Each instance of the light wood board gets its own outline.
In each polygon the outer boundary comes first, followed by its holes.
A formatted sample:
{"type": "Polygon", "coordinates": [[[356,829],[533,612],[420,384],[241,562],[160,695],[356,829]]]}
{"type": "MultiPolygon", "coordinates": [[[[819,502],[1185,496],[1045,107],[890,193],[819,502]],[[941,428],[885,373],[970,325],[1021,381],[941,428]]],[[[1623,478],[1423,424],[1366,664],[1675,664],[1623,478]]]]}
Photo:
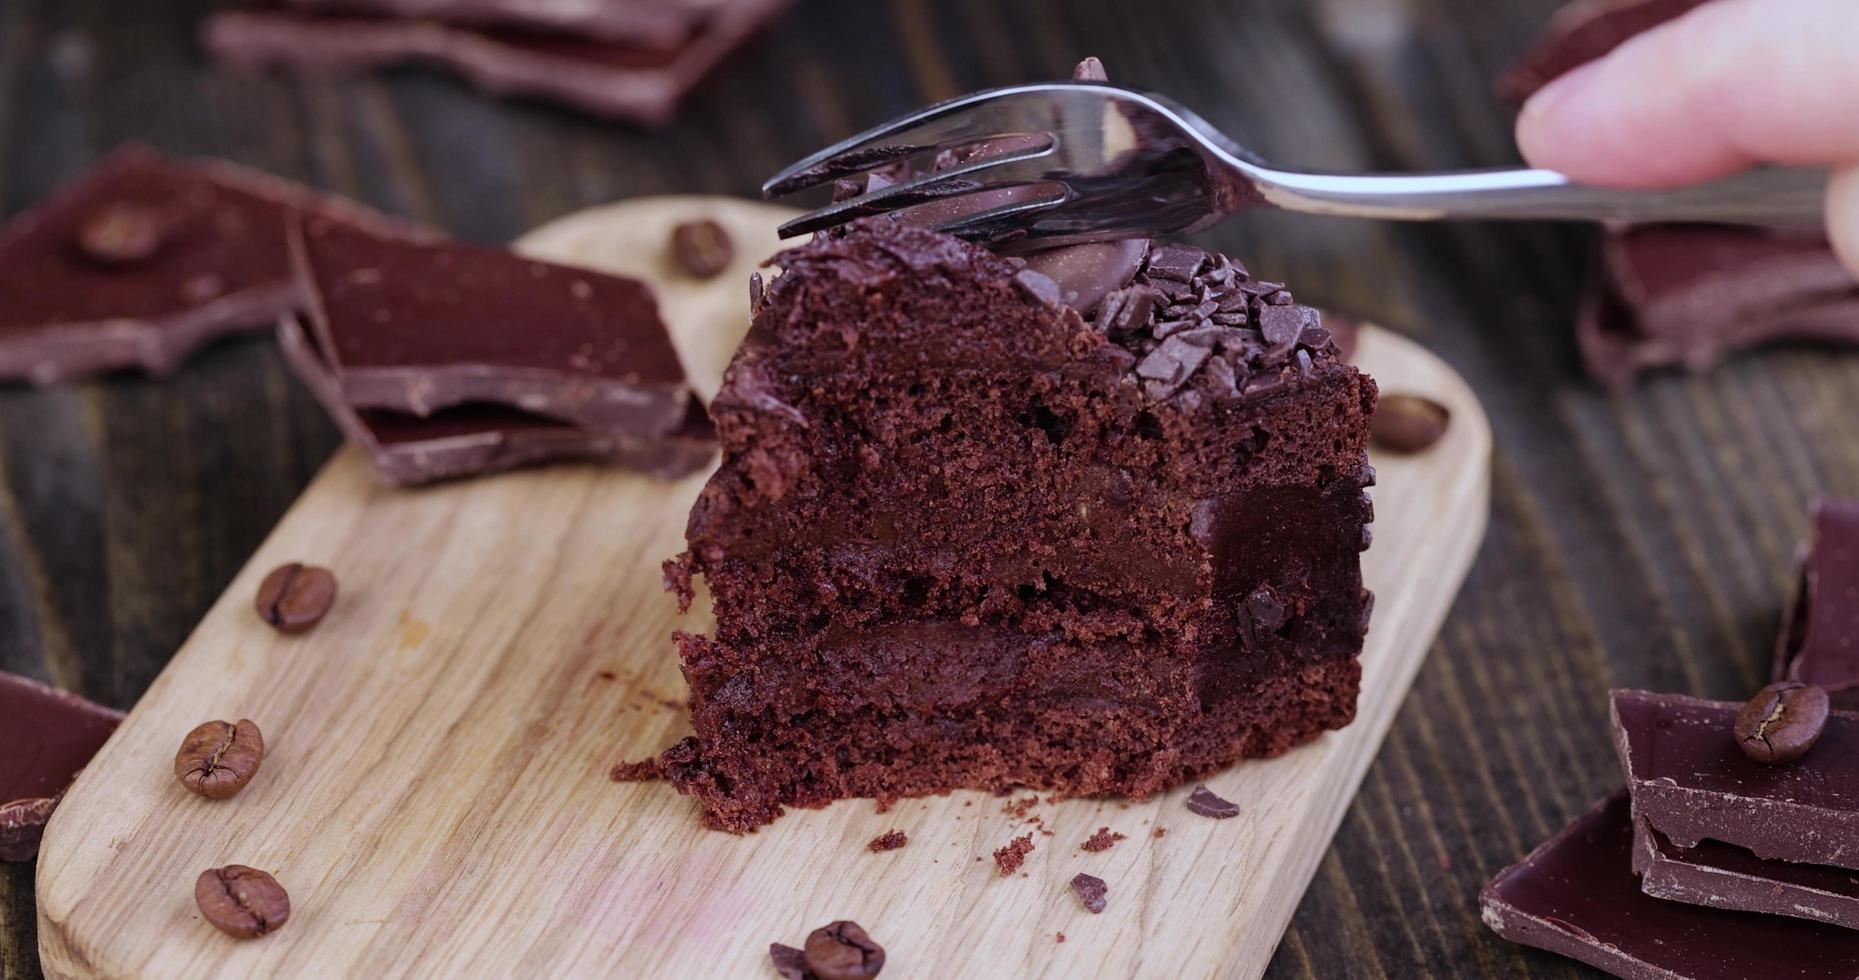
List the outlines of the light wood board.
{"type": "MultiPolygon", "coordinates": [[[[413,491],[383,489],[352,449],[331,461],[216,604],[64,800],[45,836],[38,872],[39,941],[45,970],[53,977],[436,976],[770,977],[768,943],[800,944],[809,930],[839,917],[860,921],[889,952],[884,977],[1252,977],[1261,973],[1457,591],[1487,521],[1490,435],[1480,407],[1456,374],[1410,341],[1369,328],[1356,358],[1389,391],[1424,393],[1450,406],[1455,420],[1442,443],[1417,457],[1378,456],[1375,538],[1364,571],[1377,596],[1356,723],[1277,759],[1240,765],[1206,781],[1245,810],[1239,818],[1213,822],[1184,810],[1185,789],[1143,803],[1085,800],[1039,805],[1046,827],[1020,877],[1000,878],[987,855],[1026,829],[981,792],[905,802],[881,815],[868,800],[790,814],[748,838],[701,830],[694,805],[663,783],[613,784],[608,767],[661,749],[687,730],[670,630],[708,628],[702,607],[681,618],[659,584],[659,561],[681,550],[685,514],[703,478],[664,483],[609,469],[568,465],[413,491]],[[229,862],[272,870],[293,896],[290,924],[260,941],[234,942],[202,922],[191,900],[197,872],[229,862]],[[171,776],[180,737],[204,719],[255,719],[271,754],[240,796],[217,803],[190,795],[171,776]],[[290,559],[331,566],[342,581],[337,607],[311,634],[281,637],[254,617],[250,599],[265,572],[290,559]],[[1081,870],[1109,882],[1108,911],[1086,914],[1066,885],[1081,870]],[[1085,854],[1077,846],[1101,825],[1129,836],[1105,853],[1085,854]],[[909,833],[906,848],[873,855],[865,842],[893,828],[909,833]]],[[[708,392],[743,325],[745,272],[770,251],[779,208],[701,199],[651,199],[571,217],[525,240],[535,253],[649,276],[657,281],[680,348],[708,392]],[[707,286],[664,275],[658,251],[670,224],[693,213],[721,215],[743,245],[737,268],[707,286]]]]}

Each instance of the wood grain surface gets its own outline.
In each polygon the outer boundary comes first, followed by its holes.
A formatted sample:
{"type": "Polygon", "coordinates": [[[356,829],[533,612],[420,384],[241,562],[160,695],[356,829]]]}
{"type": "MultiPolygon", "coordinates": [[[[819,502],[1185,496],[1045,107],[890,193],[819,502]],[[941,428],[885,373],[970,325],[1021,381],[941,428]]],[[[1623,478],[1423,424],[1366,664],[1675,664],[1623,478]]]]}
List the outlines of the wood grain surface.
{"type": "MultiPolygon", "coordinates": [[[[1365,328],[1356,361],[1389,390],[1423,394],[1449,407],[1453,428],[1428,452],[1377,456],[1376,545],[1364,559],[1364,581],[1378,596],[1355,723],[1274,760],[1233,767],[1205,780],[1243,813],[1219,822],[1186,811],[1187,787],[1147,801],[1074,800],[1007,812],[1017,802],[974,791],[900,803],[886,813],[861,800],[791,814],[749,837],[703,830],[694,804],[663,782],[613,784],[611,765],[649,755],[689,732],[670,630],[710,631],[707,609],[678,618],[658,564],[682,548],[682,524],[703,477],[666,483],[608,468],[564,466],[413,491],[383,489],[353,449],[326,467],[195,630],[60,805],[43,843],[37,886],[41,962],[48,977],[601,976],[753,978],[769,974],[768,942],[800,943],[809,929],[843,917],[862,922],[888,949],[887,974],[908,977],[1258,977],[1442,622],[1487,525],[1491,433],[1471,391],[1439,360],[1397,334],[1365,328]],[[218,715],[255,720],[269,750],[255,782],[228,802],[186,793],[166,766],[179,733],[218,715]],[[290,923],[261,942],[233,943],[210,929],[192,906],[191,882],[201,869],[230,863],[266,868],[293,894],[290,923]],[[342,583],[338,606],[307,635],[280,636],[252,613],[251,598],[265,573],[288,560],[330,567],[342,583]],[[1110,881],[1110,907],[1099,916],[1082,909],[1066,883],[1081,871],[1110,881]],[[1023,833],[1036,845],[1020,875],[1001,878],[989,854],[1023,833]],[[1128,837],[1105,854],[1083,854],[1079,846],[1102,826],[1128,837]],[[865,843],[893,829],[910,835],[904,849],[875,856],[865,843]]],[[[781,209],[723,201],[642,199],[563,220],[524,241],[533,254],[647,273],[676,222],[714,215],[746,241],[772,240],[781,209]]],[[[674,274],[652,277],[667,312],[712,309],[678,323],[679,348],[700,387],[714,391],[727,353],[746,325],[739,277],[698,283],[674,274]]]]}
{"type": "MultiPolygon", "coordinates": [[[[1604,729],[1604,689],[1624,684],[1739,698],[1758,686],[1812,495],[1859,492],[1859,358],[1806,348],[1752,355],[1706,377],[1663,376],[1621,395],[1596,390],[1578,376],[1570,324],[1590,239],[1581,229],[1528,226],[1418,227],[1268,215],[1228,223],[1205,238],[1313,301],[1376,319],[1439,351],[1481,394],[1497,438],[1492,530],[1456,607],[1283,940],[1270,977],[1585,976],[1588,970],[1496,940],[1476,918],[1477,886],[1620,781],[1604,729]]],[[[21,211],[125,138],[145,138],[170,151],[222,155],[442,225],[461,237],[497,242],[581,206],[649,193],[751,193],[763,177],[820,145],[924,102],[981,86],[1060,76],[1080,54],[1102,55],[1114,76],[1172,94],[1284,163],[1328,168],[1481,166],[1513,162],[1508,111],[1491,97],[1489,81],[1559,4],[1557,0],[808,0],[699,90],[674,128],[647,133],[536,104],[490,102],[443,78],[413,70],[342,80],[251,79],[211,66],[193,40],[208,1],[0,0],[0,214],[21,211]]],[[[51,680],[122,708],[134,702],[328,456],[338,436],[265,340],[221,345],[164,383],[126,376],[72,387],[0,390],[0,667],[51,680]]],[[[0,976],[37,977],[31,868],[0,866],[0,976]]]]}

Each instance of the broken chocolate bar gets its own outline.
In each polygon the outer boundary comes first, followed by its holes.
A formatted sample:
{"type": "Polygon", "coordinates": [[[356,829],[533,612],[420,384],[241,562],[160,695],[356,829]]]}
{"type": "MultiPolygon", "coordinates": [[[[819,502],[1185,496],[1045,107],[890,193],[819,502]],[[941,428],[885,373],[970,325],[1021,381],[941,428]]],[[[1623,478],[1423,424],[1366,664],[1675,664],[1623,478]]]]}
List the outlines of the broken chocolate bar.
{"type": "Polygon", "coordinates": [[[166,159],[148,147],[132,144],[116,150],[85,176],[0,228],[0,378],[52,383],[135,366],[156,377],[170,373],[206,342],[237,331],[269,329],[280,314],[296,306],[298,291],[290,272],[284,237],[286,217],[297,212],[314,212],[330,220],[387,232],[423,234],[357,204],[223,162],[183,162],[166,159]]]}
{"type": "Polygon", "coordinates": [[[1726,909],[1795,917],[1859,930],[1859,871],[1781,861],[1765,861],[1746,849],[1708,840],[1693,848],[1680,848],[1640,819],[1635,825],[1634,871],[1641,875],[1642,891],[1657,898],[1726,909]]]}
{"type": "Polygon", "coordinates": [[[58,799],[119,724],[123,714],[24,677],[0,672],[0,753],[0,861],[30,861],[36,856],[42,831],[58,799]]]}
{"type": "Polygon", "coordinates": [[[1480,893],[1483,920],[1507,940],[1561,954],[1630,980],[1745,980],[1756,977],[1787,977],[1793,980],[1850,979],[1859,974],[1859,934],[1836,927],[1784,918],[1715,909],[1658,899],[1644,893],[1632,869],[1633,832],[1628,795],[1615,793],[1567,826],[1521,861],[1499,873],[1480,893]]]}
{"type": "Polygon", "coordinates": [[[1784,616],[1776,651],[1775,678],[1813,684],[1827,690],[1836,708],[1859,709],[1859,501],[1829,498],[1818,501],[1813,509],[1813,538],[1802,556],[1796,590],[1784,616]]]}
{"type": "Polygon", "coordinates": [[[297,317],[285,317],[279,325],[279,340],[289,362],[348,438],[367,453],[383,480],[396,485],[413,485],[491,473],[544,462],[585,461],[608,463],[666,478],[681,476],[702,468],[715,452],[715,433],[700,404],[691,400],[685,423],[674,433],[645,439],[634,439],[554,420],[514,408],[483,404],[460,405],[425,417],[390,411],[356,409],[343,396],[336,376],[297,317]]]}
{"type": "Polygon", "coordinates": [[[280,6],[308,13],[361,15],[439,21],[456,24],[515,28],[551,32],[654,49],[672,49],[687,42],[717,8],[727,5],[727,0],[593,0],[376,0],[282,0],[280,6]]]}
{"type": "Polygon", "coordinates": [[[1732,729],[1741,705],[1670,694],[1617,690],[1612,692],[1610,710],[1616,749],[1627,777],[1635,814],[1679,847],[1692,848],[1707,839],[1748,849],[1761,859],[1859,868],[1859,714],[1833,711],[1812,751],[1792,764],[1768,765],[1748,757],[1738,745],[1732,729]]]}
{"type": "Polygon", "coordinates": [[[307,286],[306,317],[345,401],[358,409],[382,409],[424,417],[471,402],[501,405],[638,441],[669,435],[686,423],[694,399],[649,287],[635,280],[546,263],[504,250],[457,243],[426,243],[373,234],[337,223],[312,220],[290,228],[292,263],[307,286]]]}
{"type": "Polygon", "coordinates": [[[1631,37],[1676,18],[1703,4],[1707,0],[1574,0],[1555,15],[1542,34],[1498,81],[1499,96],[1519,103],[1562,74],[1605,55],[1631,37]]]}
{"type": "Polygon", "coordinates": [[[223,61],[249,69],[282,66],[298,70],[361,69],[412,62],[437,64],[449,68],[480,89],[493,94],[548,98],[593,113],[654,125],[669,123],[680,100],[721,60],[788,5],[792,0],[733,0],[721,4],[679,45],[669,49],[602,40],[589,36],[390,17],[328,16],[265,9],[222,12],[209,17],[203,29],[203,44],[223,61]]]}

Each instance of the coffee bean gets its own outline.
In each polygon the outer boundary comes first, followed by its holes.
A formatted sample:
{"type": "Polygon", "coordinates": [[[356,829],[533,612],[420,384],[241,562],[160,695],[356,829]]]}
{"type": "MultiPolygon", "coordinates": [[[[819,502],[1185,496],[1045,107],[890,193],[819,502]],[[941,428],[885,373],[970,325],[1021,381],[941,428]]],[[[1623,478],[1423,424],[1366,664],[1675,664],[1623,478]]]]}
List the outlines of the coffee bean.
{"type": "Polygon", "coordinates": [[[1819,738],[1828,720],[1830,704],[1827,692],[1821,688],[1792,681],[1783,681],[1765,687],[1743,706],[1735,719],[1734,734],[1743,752],[1757,762],[1774,765],[1792,762],[1806,754],[1819,738]]]}
{"type": "Polygon", "coordinates": [[[242,719],[236,725],[221,721],[212,721],[199,725],[187,735],[175,759],[175,775],[187,789],[211,799],[226,799],[238,793],[259,770],[264,754],[263,738],[258,728],[252,721],[242,719]]]}
{"type": "Polygon", "coordinates": [[[674,228],[671,236],[670,249],[673,262],[687,275],[700,279],[713,278],[727,269],[734,255],[733,243],[725,229],[715,221],[706,219],[681,223],[674,228]]]}
{"type": "Polygon", "coordinates": [[[333,605],[337,591],[337,583],[333,573],[324,568],[293,562],[278,567],[268,574],[261,584],[255,602],[257,613],[266,622],[283,633],[296,633],[304,631],[315,625],[333,605]]]}
{"type": "Polygon", "coordinates": [[[117,203],[102,207],[88,216],[77,230],[77,244],[90,259],[107,264],[124,264],[142,261],[152,256],[160,249],[168,234],[167,223],[161,211],[152,207],[126,203],[117,203]]]}
{"type": "Polygon", "coordinates": [[[1371,437],[1378,446],[1400,453],[1412,453],[1424,450],[1438,442],[1448,429],[1451,414],[1445,406],[1426,398],[1413,395],[1396,394],[1383,397],[1379,402],[1371,420],[1371,437]]]}
{"type": "Polygon", "coordinates": [[[841,919],[813,931],[805,942],[804,953],[808,968],[821,980],[856,980],[877,976],[884,965],[885,955],[883,949],[874,942],[858,924],[841,919]]]}
{"type": "Polygon", "coordinates": [[[241,865],[229,865],[203,872],[196,881],[195,898],[203,917],[221,931],[240,939],[256,938],[275,931],[288,921],[291,912],[289,895],[269,873],[241,865]]]}

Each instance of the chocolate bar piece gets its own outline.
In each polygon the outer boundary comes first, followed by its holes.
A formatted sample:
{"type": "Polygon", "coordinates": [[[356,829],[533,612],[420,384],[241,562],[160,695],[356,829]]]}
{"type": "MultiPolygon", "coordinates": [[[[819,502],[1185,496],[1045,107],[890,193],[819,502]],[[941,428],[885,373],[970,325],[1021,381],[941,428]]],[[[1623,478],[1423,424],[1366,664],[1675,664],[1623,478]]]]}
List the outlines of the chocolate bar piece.
{"type": "Polygon", "coordinates": [[[58,799],[119,724],[122,713],[23,677],[0,671],[0,861],[31,861],[36,855],[43,828],[58,799]]]}
{"type": "Polygon", "coordinates": [[[596,114],[660,126],[670,122],[681,99],[721,61],[793,0],[733,0],[718,7],[679,47],[663,49],[566,34],[474,26],[437,20],[315,15],[276,10],[225,11],[209,17],[203,29],[204,46],[225,62],[248,69],[280,66],[302,71],[364,69],[411,62],[443,65],[490,94],[547,98],[596,114]]]}
{"type": "Polygon", "coordinates": [[[1746,849],[1706,839],[1694,848],[1681,848],[1641,820],[1636,820],[1633,866],[1646,893],[1657,898],[1733,910],[1788,916],[1859,930],[1859,873],[1846,869],[1761,859],[1746,849]]]}
{"type": "Polygon", "coordinates": [[[1775,680],[1796,680],[1827,689],[1836,708],[1859,709],[1859,501],[1828,498],[1815,502],[1812,541],[1801,558],[1796,590],[1785,612],[1776,650],[1775,680]]]}
{"type": "Polygon", "coordinates": [[[695,398],[688,403],[685,423],[675,432],[647,439],[636,439],[562,422],[509,407],[477,403],[448,408],[426,417],[390,411],[356,409],[343,396],[337,377],[297,317],[287,315],[279,325],[279,339],[288,361],[349,439],[368,453],[380,477],[394,485],[413,485],[491,473],[544,462],[579,461],[609,463],[671,479],[703,468],[715,451],[715,431],[695,398]]]}
{"type": "Polygon", "coordinates": [[[635,280],[541,262],[505,250],[455,243],[427,243],[374,234],[337,223],[311,220],[290,229],[293,264],[307,285],[306,316],[346,403],[360,409],[384,409],[421,416],[468,403],[495,403],[637,441],[673,434],[685,422],[694,399],[649,287],[635,280]]]}
{"type": "Polygon", "coordinates": [[[0,229],[0,378],[51,383],[133,366],[158,376],[170,373],[206,342],[237,331],[267,329],[298,300],[285,245],[285,220],[295,212],[315,212],[332,221],[414,235],[413,226],[394,222],[362,206],[227,163],[173,161],[135,143],[116,150],[89,173],[0,229]]]}
{"type": "Polygon", "coordinates": [[[1633,829],[1627,793],[1611,796],[1561,830],[1522,861],[1500,872],[1479,894],[1484,922],[1505,939],[1567,956],[1629,980],[1746,980],[1757,977],[1787,977],[1791,980],[1850,979],[1859,975],[1859,934],[1833,926],[1666,901],[1645,894],[1632,870],[1633,829]]]}
{"type": "Polygon", "coordinates": [[[1812,750],[1799,760],[1778,766],[1759,763],[1740,750],[1732,731],[1740,705],[1671,694],[1618,690],[1611,693],[1611,716],[1616,749],[1627,778],[1635,815],[1682,848],[1694,848],[1705,838],[1748,849],[1761,859],[1859,868],[1859,714],[1833,711],[1812,750]]]}
{"type": "Polygon", "coordinates": [[[717,10],[728,5],[729,0],[282,0],[281,6],[306,13],[347,14],[441,21],[456,24],[546,31],[664,50],[685,44],[717,10]]]}

